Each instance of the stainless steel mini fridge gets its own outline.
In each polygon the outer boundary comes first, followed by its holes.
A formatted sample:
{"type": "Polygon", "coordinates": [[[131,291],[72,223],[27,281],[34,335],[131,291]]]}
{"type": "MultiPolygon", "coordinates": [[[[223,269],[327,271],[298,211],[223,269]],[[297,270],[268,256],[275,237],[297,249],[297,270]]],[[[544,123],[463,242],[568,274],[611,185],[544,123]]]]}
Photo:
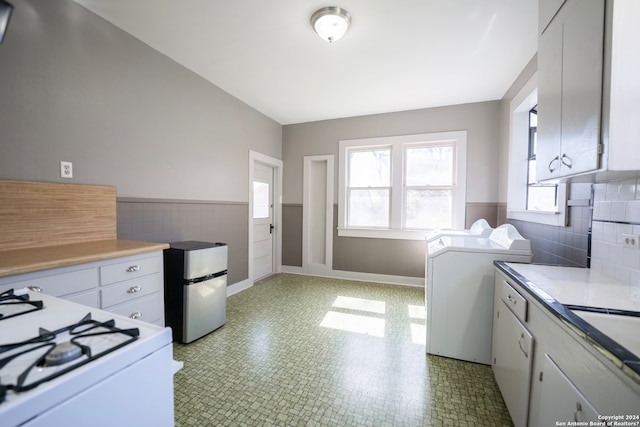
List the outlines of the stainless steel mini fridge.
{"type": "Polygon", "coordinates": [[[213,243],[197,241],[172,242],[169,249],[164,250],[165,304],[165,318],[166,326],[172,327],[174,340],[185,343],[189,343],[209,333],[222,326],[226,321],[226,301],[228,246],[223,243],[213,243]]]}

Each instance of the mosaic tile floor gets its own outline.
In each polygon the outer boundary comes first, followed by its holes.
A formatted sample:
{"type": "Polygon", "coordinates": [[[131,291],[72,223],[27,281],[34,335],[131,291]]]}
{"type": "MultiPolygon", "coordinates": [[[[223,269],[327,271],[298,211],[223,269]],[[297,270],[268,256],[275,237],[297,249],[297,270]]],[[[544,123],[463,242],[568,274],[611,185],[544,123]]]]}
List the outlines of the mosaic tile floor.
{"type": "Polygon", "coordinates": [[[184,362],[184,368],[175,375],[175,408],[176,426],[512,426],[511,421],[489,367],[425,354],[424,343],[424,291],[417,288],[282,274],[269,279],[228,299],[226,326],[188,345],[174,344],[174,358],[184,362]]]}

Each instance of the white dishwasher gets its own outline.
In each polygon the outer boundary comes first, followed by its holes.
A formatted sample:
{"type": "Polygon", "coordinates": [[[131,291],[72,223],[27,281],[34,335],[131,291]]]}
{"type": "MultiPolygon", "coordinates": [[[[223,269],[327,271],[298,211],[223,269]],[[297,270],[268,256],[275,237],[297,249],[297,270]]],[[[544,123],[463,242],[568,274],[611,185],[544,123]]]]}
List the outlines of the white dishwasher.
{"type": "Polygon", "coordinates": [[[425,305],[427,313],[426,330],[426,353],[490,365],[491,361],[491,344],[495,272],[493,264],[495,260],[530,263],[532,256],[530,241],[522,237],[512,225],[505,224],[492,231],[489,237],[470,237],[446,236],[427,242],[425,274],[425,305]]]}

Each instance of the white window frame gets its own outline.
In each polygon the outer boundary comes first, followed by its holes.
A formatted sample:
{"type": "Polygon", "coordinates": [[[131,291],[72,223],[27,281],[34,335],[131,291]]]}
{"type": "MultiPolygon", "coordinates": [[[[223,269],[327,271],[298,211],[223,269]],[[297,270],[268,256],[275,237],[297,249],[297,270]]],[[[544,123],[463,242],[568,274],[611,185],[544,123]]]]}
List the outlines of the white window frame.
{"type": "Polygon", "coordinates": [[[339,141],[338,236],[345,237],[385,238],[394,239],[423,240],[428,230],[408,230],[403,228],[404,214],[404,205],[403,201],[404,193],[404,145],[448,141],[455,141],[455,149],[456,157],[454,165],[455,187],[452,196],[452,228],[465,228],[467,135],[467,131],[450,131],[433,133],[345,140],[339,141]],[[358,148],[375,147],[378,146],[391,146],[391,207],[390,228],[355,228],[347,227],[347,174],[347,153],[349,149],[358,148]]]}
{"type": "Polygon", "coordinates": [[[566,226],[567,200],[566,183],[558,183],[557,198],[557,209],[553,211],[527,210],[528,166],[529,134],[529,112],[537,103],[537,75],[534,75],[523,87],[510,103],[509,150],[507,203],[507,218],[549,225],[566,226]]]}

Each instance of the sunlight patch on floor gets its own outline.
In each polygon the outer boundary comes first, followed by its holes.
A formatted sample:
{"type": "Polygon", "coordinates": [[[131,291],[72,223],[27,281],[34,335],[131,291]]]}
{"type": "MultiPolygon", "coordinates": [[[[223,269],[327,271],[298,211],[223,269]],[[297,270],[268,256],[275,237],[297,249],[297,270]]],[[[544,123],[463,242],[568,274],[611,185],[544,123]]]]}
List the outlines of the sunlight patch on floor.
{"type": "Polygon", "coordinates": [[[385,301],[372,300],[352,297],[338,296],[334,302],[332,306],[336,308],[340,308],[347,309],[370,312],[373,313],[384,314],[386,309],[385,301]]]}
{"type": "Polygon", "coordinates": [[[328,311],[320,324],[321,327],[331,328],[334,329],[379,337],[384,337],[385,320],[383,319],[366,316],[328,311]]]}
{"type": "Polygon", "coordinates": [[[408,313],[410,318],[415,319],[426,319],[426,311],[425,306],[412,305],[408,305],[408,313]]]}
{"type": "Polygon", "coordinates": [[[426,345],[426,325],[420,324],[410,323],[411,338],[413,344],[422,345],[426,345]]]}

